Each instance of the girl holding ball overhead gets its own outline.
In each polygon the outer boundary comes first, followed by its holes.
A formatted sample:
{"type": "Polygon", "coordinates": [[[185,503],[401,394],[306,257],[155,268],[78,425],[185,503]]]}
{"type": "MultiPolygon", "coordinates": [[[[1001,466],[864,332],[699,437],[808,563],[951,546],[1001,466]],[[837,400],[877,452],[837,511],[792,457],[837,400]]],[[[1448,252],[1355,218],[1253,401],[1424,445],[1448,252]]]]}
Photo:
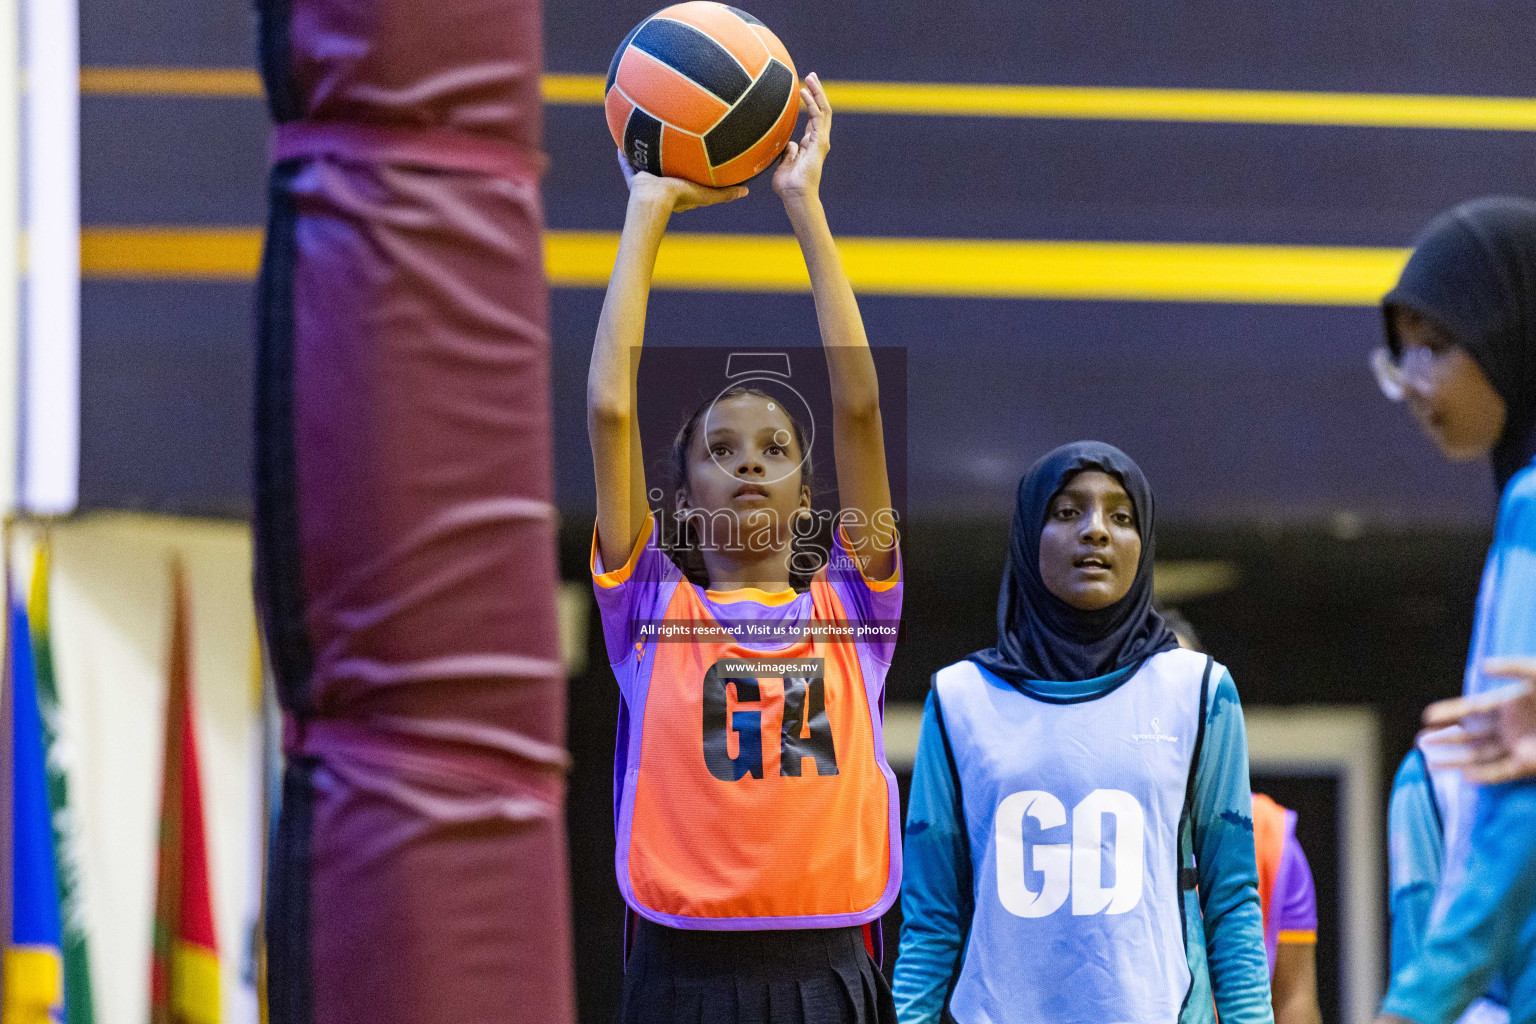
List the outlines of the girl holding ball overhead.
{"type": "Polygon", "coordinates": [[[1273,1024],[1256,869],[1246,742],[1239,698],[1228,671],[1206,656],[1183,648],[1151,603],[1154,513],[1151,488],[1133,460],[1111,445],[1083,441],[1048,453],[1021,481],[997,614],[998,644],[936,673],[922,723],[907,818],[902,937],[894,987],[901,1024],[938,1024],[946,1011],[961,1024],[1172,1024],[1179,1022],[1273,1024]]]}
{"type": "Polygon", "coordinates": [[[895,900],[900,878],[899,805],[894,777],[884,759],[880,710],[894,639],[828,639],[817,623],[895,622],[900,615],[901,587],[874,361],[817,192],[830,137],[832,111],[814,74],[798,93],[810,116],[801,142],[790,142],[772,178],[805,255],[829,368],[837,487],[844,508],[831,559],[800,592],[792,586],[793,523],[812,512],[805,430],[780,404],[753,389],[735,388],[693,413],[674,442],[674,513],[683,524],[676,539],[705,578],[695,583],[666,550],[648,499],[637,417],[637,366],[654,263],[672,214],[741,197],[746,187],[713,188],[680,179],[634,172],[623,233],[594,343],[588,386],[588,418],[598,497],[591,566],[609,657],[623,697],[616,761],[617,874],[631,922],[620,1019],[635,1024],[689,1021],[753,1024],[888,1024],[896,1019],[890,993],[873,960],[870,927],[895,900]],[[683,638],[659,642],[645,627],[662,619],[696,629],[683,638]],[[777,630],[773,643],[746,639],[740,623],[777,630]]]}

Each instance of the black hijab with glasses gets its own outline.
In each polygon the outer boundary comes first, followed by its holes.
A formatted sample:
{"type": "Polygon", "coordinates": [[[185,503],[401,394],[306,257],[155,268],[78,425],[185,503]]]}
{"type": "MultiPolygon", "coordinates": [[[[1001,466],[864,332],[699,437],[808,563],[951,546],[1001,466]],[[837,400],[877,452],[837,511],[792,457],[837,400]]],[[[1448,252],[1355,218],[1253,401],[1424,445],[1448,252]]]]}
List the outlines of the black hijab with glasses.
{"type": "Polygon", "coordinates": [[[1490,456],[1499,490],[1536,456],[1536,202],[1512,198],[1484,198],[1466,202],[1436,217],[1421,235],[1396,287],[1383,298],[1387,343],[1394,357],[1402,354],[1392,315],[1394,307],[1411,309],[1446,331],[1474,359],[1508,409],[1503,432],[1490,456]]]}
{"type": "Polygon", "coordinates": [[[1020,481],[1009,549],[1000,590],[997,613],[998,645],[974,653],[968,658],[1019,688],[1027,689],[1030,680],[1075,682],[1099,677],[1137,663],[1154,654],[1178,647],[1177,637],[1153,607],[1154,507],[1151,489],[1138,465],[1119,448],[1099,442],[1085,441],[1062,446],[1044,456],[1020,481]],[[1052,499],[1080,472],[1099,470],[1119,480],[1131,499],[1142,544],[1135,582],[1125,596],[1110,606],[1094,611],[1078,610],[1048,591],[1039,571],[1040,540],[1052,499]]]}

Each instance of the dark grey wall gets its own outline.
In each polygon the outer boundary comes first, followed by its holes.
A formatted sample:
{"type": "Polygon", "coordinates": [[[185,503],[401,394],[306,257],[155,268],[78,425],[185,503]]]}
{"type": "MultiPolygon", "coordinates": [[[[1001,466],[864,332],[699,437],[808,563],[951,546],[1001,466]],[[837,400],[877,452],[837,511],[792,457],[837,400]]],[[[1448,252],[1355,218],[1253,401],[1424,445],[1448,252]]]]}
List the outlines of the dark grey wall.
{"type": "MultiPolygon", "coordinates": [[[[1372,521],[1485,524],[1490,500],[1484,471],[1446,467],[1374,391],[1363,362],[1380,329],[1373,309],[867,297],[862,303],[873,341],[909,349],[910,504],[914,514],[1005,513],[1013,479],[1038,454],[1057,442],[1093,435],[1122,444],[1148,465],[1171,522],[1309,521],[1347,510],[1372,521]]],[[[1531,133],[907,117],[841,114],[824,190],[834,228],[844,234],[1373,245],[1404,245],[1436,210],[1476,193],[1529,191],[1536,139],[1531,133]]],[[[916,3],[779,1],[752,8],[782,36],[800,66],[828,78],[1530,94],[1532,67],[1519,47],[1526,12],[1520,3],[1400,3],[1283,3],[1234,8],[1222,3],[916,3]]],[[[81,498],[88,507],[140,507],[244,515],[249,458],[250,287],[242,283],[86,284],[81,498]]],[[[262,218],[266,116],[258,99],[87,96],[83,102],[83,212],[88,225],[258,225],[262,218]]],[[[81,51],[86,65],[250,66],[254,18],[242,4],[162,0],[130,5],[84,0],[81,51]]],[[[547,114],[547,217],[554,228],[617,229],[623,199],[599,108],[554,107],[547,114]]],[[[817,336],[809,297],[669,293],[654,302],[650,335],[657,342],[803,344],[817,336]]],[[[557,291],[553,307],[560,503],[580,515],[592,505],[581,401],[586,356],[601,296],[595,291],[557,291]]],[[[657,2],[572,0],[547,10],[547,66],[556,71],[600,73],[622,32],[657,2]]],[[[784,233],[785,219],[765,181],[746,202],[678,218],[685,230],[784,233]]]]}

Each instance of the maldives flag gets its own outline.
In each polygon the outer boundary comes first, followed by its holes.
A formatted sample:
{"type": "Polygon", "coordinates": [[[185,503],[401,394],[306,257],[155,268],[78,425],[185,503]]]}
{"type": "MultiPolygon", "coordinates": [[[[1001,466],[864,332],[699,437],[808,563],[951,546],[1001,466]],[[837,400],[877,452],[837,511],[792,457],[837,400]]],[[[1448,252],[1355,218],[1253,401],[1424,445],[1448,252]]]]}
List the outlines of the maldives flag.
{"type": "Polygon", "coordinates": [[[158,862],[158,885],[153,935],[151,981],[151,1024],[218,1024],[220,1016],[219,965],[213,917],[198,756],[194,724],[185,579],[179,564],[173,570],[173,605],[158,862]]]}

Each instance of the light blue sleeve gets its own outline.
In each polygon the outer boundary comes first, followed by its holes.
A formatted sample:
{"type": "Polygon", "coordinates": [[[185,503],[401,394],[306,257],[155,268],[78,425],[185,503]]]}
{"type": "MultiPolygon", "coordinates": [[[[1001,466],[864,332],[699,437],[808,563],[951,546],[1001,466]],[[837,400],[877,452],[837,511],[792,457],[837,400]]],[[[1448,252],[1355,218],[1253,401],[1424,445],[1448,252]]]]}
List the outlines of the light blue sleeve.
{"type": "Polygon", "coordinates": [[[903,921],[893,983],[893,994],[900,1024],[937,1024],[959,966],[964,940],[972,919],[974,901],[969,842],[947,746],[938,716],[936,696],[930,692],[925,707],[910,789],[903,856],[902,905],[903,921]]]}
{"type": "Polygon", "coordinates": [[[1422,754],[1415,748],[1402,762],[1394,779],[1388,814],[1389,848],[1389,901],[1391,916],[1391,972],[1394,976],[1417,956],[1422,946],[1441,870],[1443,828],[1422,754]]]}
{"type": "Polygon", "coordinates": [[[1510,994],[1513,1005],[1536,994],[1536,958],[1531,955],[1536,942],[1531,925],[1536,909],[1536,828],[1536,784],[1500,787],[1501,795],[1486,790],[1479,796],[1467,869],[1467,884],[1452,898],[1443,917],[1429,926],[1418,957],[1395,976],[1383,1010],[1422,1024],[1450,1024],[1479,996],[1489,990],[1502,968],[1511,967],[1510,994]]]}
{"type": "Polygon", "coordinates": [[[1201,911],[1205,929],[1207,957],[1217,1013],[1222,1024],[1273,1024],[1273,1019],[1254,846],[1247,740],[1240,700],[1231,675],[1223,668],[1211,692],[1205,735],[1196,772],[1193,813],[1193,833],[1201,911]]]}
{"type": "MultiPolygon", "coordinates": [[[[1536,959],[1531,921],[1536,910],[1536,780],[1478,789],[1458,889],[1441,895],[1444,912],[1429,925],[1419,957],[1394,978],[1383,1010],[1425,1024],[1449,1024],[1488,987],[1500,970],[1509,967],[1512,999],[1527,991],[1536,996],[1536,959]]],[[[1511,481],[1503,500],[1479,600],[1467,689],[1485,689],[1478,667],[1482,658],[1499,655],[1536,656],[1536,471],[1528,468],[1511,481]]]]}
{"type": "MultiPolygon", "coordinates": [[[[1536,656],[1536,468],[1528,468],[1511,480],[1502,503],[1480,595],[1474,632],[1473,662],[1489,656],[1536,656]]],[[[1496,679],[1483,681],[1475,663],[1468,666],[1469,687],[1481,689],[1508,682],[1496,679]]]]}

